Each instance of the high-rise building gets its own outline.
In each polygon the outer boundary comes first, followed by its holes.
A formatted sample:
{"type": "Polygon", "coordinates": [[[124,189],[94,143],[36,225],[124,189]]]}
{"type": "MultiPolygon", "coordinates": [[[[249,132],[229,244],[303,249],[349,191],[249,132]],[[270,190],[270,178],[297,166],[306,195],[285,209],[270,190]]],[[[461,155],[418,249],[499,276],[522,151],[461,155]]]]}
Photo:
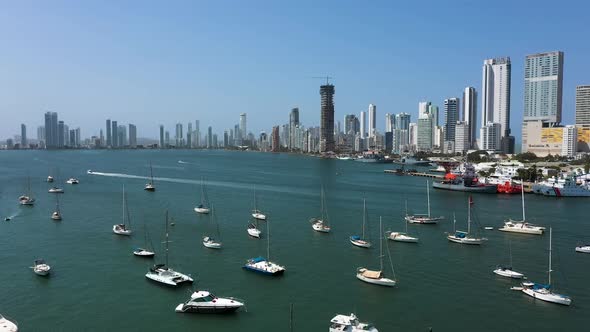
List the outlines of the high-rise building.
{"type": "Polygon", "coordinates": [[[170,135],[169,131],[165,131],[165,146],[168,147],[170,146],[170,135]]]}
{"type": "Polygon", "coordinates": [[[63,148],[65,145],[65,140],[64,142],[65,136],[65,132],[64,121],[58,121],[57,130],[57,147],[59,148],[63,148]]]}
{"type": "Polygon", "coordinates": [[[409,124],[408,135],[409,142],[408,146],[408,150],[415,150],[418,144],[418,127],[417,123],[411,123],[409,124]]]}
{"type": "Polygon", "coordinates": [[[368,136],[371,137],[375,136],[376,130],[376,106],[373,104],[369,104],[369,110],[368,108],[369,117],[369,121],[368,136]]]}
{"type": "Polygon", "coordinates": [[[361,111],[360,114],[360,135],[361,139],[364,139],[367,135],[366,126],[367,128],[366,119],[366,113],[365,111],[361,111]]]}
{"type": "Polygon", "coordinates": [[[551,127],[561,122],[562,112],[562,97],[563,75],[564,53],[560,51],[541,53],[526,56],[525,64],[524,121],[541,121],[549,124],[545,126],[551,127]]]}
{"type": "Polygon", "coordinates": [[[39,143],[39,147],[41,148],[45,147],[45,138],[46,140],[45,127],[43,126],[38,126],[37,129],[37,139],[39,143]]]}
{"type": "Polygon", "coordinates": [[[578,146],[578,150],[584,152],[590,152],[590,85],[582,85],[576,87],[576,97],[575,108],[576,106],[575,122],[577,129],[578,146]]]}
{"type": "Polygon", "coordinates": [[[354,114],[348,114],[350,115],[345,115],[344,122],[344,134],[351,135],[355,135],[358,130],[356,123],[358,120],[354,114]]]}
{"type": "Polygon", "coordinates": [[[335,151],[334,132],[334,105],[333,96],[335,92],[334,85],[327,84],[320,87],[321,102],[320,141],[320,152],[335,151]]]}
{"type": "Polygon", "coordinates": [[[455,153],[459,153],[463,154],[467,152],[471,147],[470,139],[471,135],[471,128],[469,124],[465,121],[458,121],[455,127],[454,150],[455,153]]]}
{"type": "Polygon", "coordinates": [[[159,127],[159,148],[164,148],[165,144],[164,143],[164,127],[165,126],[161,125],[159,127]]]}
{"type": "Polygon", "coordinates": [[[433,149],[434,135],[434,130],[433,119],[432,115],[427,113],[428,114],[423,114],[419,117],[417,125],[417,142],[416,146],[418,151],[429,151],[433,149]]]}
{"type": "Polygon", "coordinates": [[[175,143],[176,147],[181,147],[183,144],[183,139],[184,141],[183,134],[183,127],[181,123],[177,123],[175,129],[175,143]]]}
{"type": "Polygon", "coordinates": [[[58,116],[56,112],[45,112],[45,142],[46,148],[51,149],[58,147],[58,116]]]}
{"type": "Polygon", "coordinates": [[[395,128],[395,116],[389,113],[386,113],[385,116],[385,132],[393,132],[393,131],[395,128]]]}
{"type": "Polygon", "coordinates": [[[464,121],[469,128],[469,133],[468,140],[469,144],[468,149],[475,147],[477,136],[477,93],[474,87],[466,87],[463,94],[463,114],[459,121],[464,121]]]}
{"type": "Polygon", "coordinates": [[[454,141],[455,137],[455,127],[458,121],[460,121],[460,112],[459,105],[460,103],[459,98],[450,98],[444,100],[445,123],[444,124],[444,141],[454,141]]]}
{"type": "Polygon", "coordinates": [[[573,125],[568,125],[563,128],[563,133],[562,150],[561,155],[566,156],[571,158],[574,157],[578,149],[577,147],[578,141],[578,135],[577,137],[578,128],[573,125]]]}
{"type": "Polygon", "coordinates": [[[201,145],[200,125],[200,121],[196,119],[195,124],[195,138],[194,136],[195,146],[197,147],[201,147],[202,143],[201,145]]]}
{"type": "Polygon", "coordinates": [[[137,133],[136,126],[133,124],[129,124],[129,146],[132,148],[136,148],[137,146],[137,133]]]}
{"type": "Polygon", "coordinates": [[[213,140],[212,127],[210,126],[208,127],[207,138],[207,148],[209,149],[213,148],[213,140]]]}
{"type": "Polygon", "coordinates": [[[280,150],[280,143],[279,130],[279,126],[275,126],[272,128],[271,139],[271,151],[274,152],[279,152],[280,150]]]}
{"type": "Polygon", "coordinates": [[[411,117],[410,114],[406,113],[398,113],[400,114],[396,114],[395,127],[397,129],[407,130],[409,129],[409,125],[411,121],[411,117]]]}
{"type": "Polygon", "coordinates": [[[432,115],[433,121],[433,126],[435,127],[439,126],[439,118],[440,114],[439,111],[439,107],[431,104],[429,102],[428,113],[432,115]]]}
{"type": "Polygon", "coordinates": [[[20,148],[27,148],[27,137],[26,126],[25,124],[21,124],[21,137],[20,148]]]}
{"type": "Polygon", "coordinates": [[[240,137],[243,139],[247,139],[247,114],[245,113],[241,113],[240,116],[240,121],[239,125],[240,133],[240,137]]]}
{"type": "Polygon", "coordinates": [[[487,151],[501,151],[501,124],[493,122],[489,122],[481,128],[480,136],[481,140],[481,149],[487,151]]]}
{"type": "Polygon", "coordinates": [[[119,147],[120,143],[119,141],[118,126],[117,121],[111,121],[111,137],[112,135],[111,141],[112,147],[115,148],[119,147]]]}
{"type": "Polygon", "coordinates": [[[124,147],[128,145],[127,134],[127,127],[123,125],[119,125],[117,131],[118,135],[118,139],[117,141],[118,147],[124,147]]]}
{"type": "Polygon", "coordinates": [[[112,120],[108,119],[106,121],[106,146],[108,147],[112,147],[112,140],[111,125],[111,121],[112,120]]]}
{"type": "Polygon", "coordinates": [[[192,146],[192,135],[193,133],[192,128],[192,124],[190,121],[187,125],[186,140],[186,146],[187,148],[191,148],[192,146]]]}
{"type": "MultiPolygon", "coordinates": [[[[491,123],[498,123],[500,126],[500,137],[501,145],[498,150],[507,153],[512,153],[510,145],[510,102],[511,80],[511,62],[509,57],[486,59],[484,62],[482,74],[482,128],[487,126],[491,123]]],[[[493,146],[495,142],[486,142],[480,137],[482,146],[493,146]]],[[[496,139],[496,137],[487,135],[490,139],[496,139]]]]}
{"type": "Polygon", "coordinates": [[[290,113],[289,118],[289,149],[292,149],[291,150],[296,148],[296,134],[299,124],[299,109],[297,108],[293,108],[290,113]]]}

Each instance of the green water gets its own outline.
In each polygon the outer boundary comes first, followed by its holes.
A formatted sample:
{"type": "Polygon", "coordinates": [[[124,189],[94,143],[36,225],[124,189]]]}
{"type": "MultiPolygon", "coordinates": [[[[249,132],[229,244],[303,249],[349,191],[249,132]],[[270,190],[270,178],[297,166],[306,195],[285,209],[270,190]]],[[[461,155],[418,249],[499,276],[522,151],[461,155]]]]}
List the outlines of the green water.
{"type": "MultiPolygon", "coordinates": [[[[409,232],[421,238],[419,245],[388,242],[398,283],[394,288],[381,288],[355,279],[356,267],[378,268],[378,246],[368,250],[351,246],[347,237],[360,232],[362,216],[362,197],[367,197],[370,236],[376,246],[381,215],[385,230],[403,230],[404,200],[414,213],[426,212],[425,179],[382,173],[392,165],[374,165],[285,154],[209,151],[8,151],[0,152],[0,216],[13,215],[11,222],[0,221],[0,313],[17,320],[22,331],[62,330],[67,331],[100,330],[253,331],[289,331],[289,304],[294,303],[294,331],[328,331],[329,321],[336,313],[355,312],[362,320],[372,322],[382,331],[470,331],[516,331],[585,330],[590,304],[590,255],[576,254],[573,247],[590,239],[590,225],[587,211],[590,200],[527,196],[527,219],[546,226],[553,226],[555,288],[574,299],[571,307],[541,302],[509,289],[514,283],[491,273],[496,264],[508,263],[508,248],[511,243],[514,267],[534,281],[546,282],[548,236],[525,236],[492,231],[481,231],[490,240],[481,247],[469,247],[447,242],[444,232],[452,230],[452,214],[456,213],[458,229],[466,229],[467,196],[462,193],[431,190],[432,212],[448,218],[439,225],[409,225],[409,232]],[[208,289],[220,296],[233,296],[246,300],[248,310],[229,315],[176,314],[174,308],[189,297],[191,287],[165,288],[143,277],[152,261],[132,256],[132,248],[143,244],[142,224],[145,220],[156,245],[156,261],[164,260],[161,249],[166,208],[176,224],[171,229],[170,266],[196,278],[195,288],[208,289]],[[246,227],[254,199],[253,188],[257,188],[259,207],[268,214],[272,224],[271,258],[287,268],[285,276],[272,278],[245,271],[241,268],[247,258],[266,254],[266,241],[247,237],[246,227]],[[208,195],[217,212],[224,248],[218,251],[202,247],[201,237],[216,228],[208,216],[199,216],[192,210],[199,202],[201,176],[208,182],[208,195]],[[328,211],[333,230],[330,234],[315,233],[307,220],[319,213],[321,184],[325,186],[328,211]],[[55,203],[45,180],[49,172],[58,169],[57,183],[67,191],[59,198],[64,221],[56,222],[49,219],[55,203]],[[126,187],[134,234],[131,238],[112,234],[112,225],[122,221],[122,185],[126,187]],[[38,256],[53,266],[50,278],[34,276],[29,267],[38,256]],[[20,207],[16,201],[26,188],[27,176],[31,177],[32,189],[37,201],[34,207],[20,207]],[[126,175],[147,176],[152,161],[157,191],[152,193],[142,190],[147,180],[126,175]],[[76,187],[64,183],[72,175],[81,181],[76,187]],[[119,176],[86,175],[87,169],[119,176]]],[[[521,216],[520,196],[475,195],[474,217],[480,225],[499,227],[504,218],[521,216]]]]}

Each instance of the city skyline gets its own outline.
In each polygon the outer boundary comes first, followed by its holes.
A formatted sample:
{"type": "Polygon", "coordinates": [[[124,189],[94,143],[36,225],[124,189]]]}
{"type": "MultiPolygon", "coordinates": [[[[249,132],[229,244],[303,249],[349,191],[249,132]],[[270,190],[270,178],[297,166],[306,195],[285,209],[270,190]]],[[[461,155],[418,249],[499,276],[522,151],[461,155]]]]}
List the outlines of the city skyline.
{"type": "MultiPolygon", "coordinates": [[[[316,75],[331,74],[339,92],[335,107],[335,119],[341,119],[347,114],[357,114],[371,102],[378,106],[377,130],[384,132],[383,114],[409,113],[417,120],[416,103],[427,99],[440,106],[446,98],[460,97],[465,86],[481,87],[481,63],[483,59],[509,55],[512,61],[511,132],[519,141],[524,106],[523,79],[525,55],[558,50],[565,52],[563,94],[563,123],[574,123],[575,86],[588,84],[584,63],[589,47],[563,37],[575,33],[583,19],[558,20],[540,29],[530,25],[535,16],[544,10],[513,3],[510,12],[491,10],[505,20],[499,29],[510,32],[510,38],[478,42],[467,49],[433,51],[462,34],[474,37],[486,33],[485,27],[475,26],[466,31],[458,23],[436,33],[434,23],[428,22],[419,28],[410,19],[423,10],[411,5],[398,7],[387,3],[320,7],[307,18],[308,5],[294,6],[289,22],[306,21],[310,26],[283,24],[271,17],[284,10],[282,6],[274,5],[244,11],[238,4],[230,10],[238,22],[249,23],[254,16],[267,23],[256,26],[245,24],[237,32],[235,23],[226,29],[216,30],[227,18],[217,16],[215,4],[201,5],[197,10],[190,4],[163,11],[152,28],[144,32],[132,30],[123,21],[128,18],[143,24],[143,16],[130,18],[131,7],[115,8],[109,5],[85,9],[74,6],[67,9],[42,3],[37,6],[22,4],[2,4],[0,26],[20,28],[20,34],[6,40],[5,69],[0,90],[0,109],[3,114],[20,114],[18,119],[8,118],[0,123],[0,137],[7,138],[17,132],[22,122],[32,129],[39,125],[38,114],[57,111],[72,126],[81,128],[84,136],[98,135],[104,118],[117,118],[122,123],[135,123],[138,137],[158,138],[158,124],[171,128],[178,121],[184,122],[197,118],[206,126],[220,129],[232,127],[236,113],[248,113],[250,132],[270,131],[273,125],[284,122],[284,113],[295,107],[299,107],[301,123],[319,126],[316,75]],[[165,43],[165,53],[149,37],[153,33],[186,39],[185,48],[165,43]],[[328,48],[317,43],[314,30],[329,25],[336,44],[328,48]],[[280,33],[302,36],[277,51],[264,54],[280,33]],[[359,15],[366,11],[375,15],[374,25],[344,24],[342,18],[359,15]],[[205,33],[190,35],[198,28],[192,23],[194,16],[210,14],[211,18],[202,20],[205,33]],[[375,43],[369,59],[362,57],[367,43],[375,43]],[[71,25],[83,25],[85,33],[70,31],[71,25]],[[257,62],[235,57],[235,53],[244,53],[257,62]],[[316,22],[317,18],[335,10],[323,23],[316,22]],[[232,95],[221,93],[229,83],[232,87],[232,95]],[[183,11],[177,26],[168,24],[183,11]],[[395,33],[401,26],[409,27],[405,34],[395,33]],[[212,39],[216,40],[210,52],[205,47],[212,39]],[[97,38],[97,46],[87,42],[92,37],[97,38]],[[550,29],[553,24],[560,26],[559,33],[550,29]],[[244,38],[244,42],[236,42],[235,33],[244,38]],[[47,49],[47,43],[56,43],[56,47],[47,49]],[[409,42],[413,38],[420,39],[421,43],[409,42]],[[261,28],[265,33],[253,36],[261,28]],[[47,54],[43,58],[32,54],[47,54]]],[[[444,12],[460,9],[460,13],[475,21],[484,17],[481,4],[464,6],[433,3],[428,10],[444,12]]],[[[147,5],[139,13],[157,13],[161,8],[147,5]]],[[[564,6],[556,11],[571,11],[572,7],[564,6]]]]}

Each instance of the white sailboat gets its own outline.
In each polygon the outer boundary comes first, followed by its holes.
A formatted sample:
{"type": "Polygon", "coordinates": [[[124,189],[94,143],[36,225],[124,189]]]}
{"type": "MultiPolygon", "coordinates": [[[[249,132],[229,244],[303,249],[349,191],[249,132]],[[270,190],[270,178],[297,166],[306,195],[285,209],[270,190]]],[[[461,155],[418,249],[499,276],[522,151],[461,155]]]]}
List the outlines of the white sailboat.
{"type": "Polygon", "coordinates": [[[151,258],[155,256],[155,252],[154,251],[153,246],[145,220],[144,221],[144,245],[145,246],[134,249],[133,254],[140,257],[151,258]]]}
{"type": "Polygon", "coordinates": [[[319,232],[326,233],[330,232],[331,228],[329,222],[328,216],[325,199],[325,195],[323,185],[321,191],[321,210],[319,218],[312,218],[310,221],[312,225],[313,230],[319,232]]]}
{"type": "MultiPolygon", "coordinates": [[[[410,236],[408,233],[408,220],[404,218],[405,226],[405,232],[394,232],[392,231],[386,232],[387,238],[394,241],[410,243],[416,243],[420,240],[418,238],[410,236]]],[[[407,200],[406,202],[406,216],[407,214],[407,200]]]]}
{"type": "Polygon", "coordinates": [[[487,239],[485,238],[478,237],[471,235],[471,206],[473,203],[472,197],[469,195],[468,204],[468,228],[467,232],[461,231],[456,231],[456,221],[455,216],[453,221],[454,229],[453,234],[448,234],[447,239],[452,242],[463,244],[474,245],[480,245],[487,239]]]}
{"type": "Polygon", "coordinates": [[[509,252],[510,264],[507,266],[501,266],[503,265],[497,266],[497,267],[493,272],[498,275],[505,277],[516,279],[520,279],[524,278],[524,274],[521,273],[513,270],[512,265],[512,264],[511,243],[509,246],[509,252]]]}
{"type": "Polygon", "coordinates": [[[0,332],[18,332],[18,327],[16,323],[11,321],[7,318],[3,316],[0,313],[0,332]]]}
{"type": "Polygon", "coordinates": [[[499,228],[500,231],[517,233],[524,234],[528,234],[541,235],[545,232],[545,227],[534,225],[526,222],[525,211],[524,191],[524,187],[525,186],[521,185],[522,207],[522,220],[518,221],[510,219],[506,220],[503,227],[499,228]]]}
{"type": "Polygon", "coordinates": [[[193,279],[189,276],[173,270],[172,268],[168,267],[169,238],[168,229],[168,211],[166,211],[166,215],[165,240],[165,264],[156,264],[152,267],[149,270],[145,276],[149,279],[166,285],[173,286],[177,286],[184,283],[192,283],[193,279]]]}
{"type": "Polygon", "coordinates": [[[252,211],[252,217],[259,220],[266,220],[266,215],[261,212],[258,208],[257,205],[257,201],[256,188],[254,188],[254,208],[252,211]]]}
{"type": "Polygon", "coordinates": [[[270,221],[267,224],[267,258],[259,257],[248,259],[246,263],[243,267],[244,269],[263,274],[268,275],[276,276],[281,275],[286,271],[285,267],[271,261],[270,260],[270,221]]]}
{"type": "Polygon", "coordinates": [[[32,268],[34,273],[41,276],[45,276],[49,275],[51,268],[43,259],[37,259],[34,261],[34,265],[30,268],[32,268]]]}
{"type": "Polygon", "coordinates": [[[549,302],[565,305],[570,305],[572,301],[570,297],[565,295],[554,293],[552,290],[551,280],[552,266],[552,228],[550,228],[549,249],[549,259],[548,280],[548,284],[526,283],[522,283],[522,292],[534,298],[549,302]]]}
{"type": "Polygon", "coordinates": [[[155,189],[153,178],[153,171],[151,161],[150,163],[150,182],[149,182],[145,185],[144,190],[153,192],[155,189]]]}
{"type": "Polygon", "coordinates": [[[53,220],[58,221],[62,220],[62,218],[59,206],[59,200],[58,195],[55,195],[56,199],[56,208],[54,212],[52,213],[51,218],[53,220]]]}
{"type": "Polygon", "coordinates": [[[359,322],[358,318],[352,313],[349,315],[345,315],[339,314],[331,319],[330,324],[329,332],[379,332],[375,327],[368,323],[359,322]]]}
{"type": "Polygon", "coordinates": [[[127,202],[124,184],[123,186],[123,222],[124,223],[120,224],[113,225],[113,231],[115,234],[129,236],[132,234],[132,230],[130,228],[130,223],[131,223],[129,215],[129,211],[127,206],[127,202]]]}
{"type": "Polygon", "coordinates": [[[422,214],[406,215],[405,219],[409,222],[411,223],[424,224],[435,224],[444,219],[444,217],[443,216],[435,217],[431,216],[430,200],[429,189],[429,182],[427,179],[426,183],[427,195],[427,201],[428,213],[426,214],[422,214]]]}
{"type": "Polygon", "coordinates": [[[218,249],[222,248],[222,246],[220,230],[219,224],[215,214],[215,211],[211,207],[212,213],[212,219],[214,220],[216,228],[216,239],[212,236],[205,236],[203,239],[203,246],[213,249],[218,249]]]}
{"type": "Polygon", "coordinates": [[[590,245],[580,245],[582,246],[577,246],[575,249],[576,252],[585,253],[590,253],[590,245]]]}
{"type": "Polygon", "coordinates": [[[366,215],[367,217],[366,208],[366,199],[363,199],[363,215],[362,228],[362,232],[361,236],[355,235],[350,236],[350,242],[354,245],[363,248],[369,248],[371,247],[371,243],[365,239],[365,233],[366,215]]]}
{"type": "MultiPolygon", "coordinates": [[[[395,278],[393,279],[388,278],[384,277],[383,270],[383,245],[382,222],[380,217],[380,256],[379,254],[380,262],[380,269],[377,271],[370,270],[364,267],[357,268],[357,273],[356,275],[359,280],[369,283],[384,286],[388,286],[390,287],[395,286],[396,282],[395,278]]],[[[392,274],[394,274],[393,266],[391,260],[388,248],[388,255],[390,262],[392,274]]]]}
{"type": "Polygon", "coordinates": [[[23,205],[30,206],[34,205],[35,201],[35,199],[32,195],[31,190],[30,177],[28,177],[27,180],[27,193],[23,195],[20,196],[18,200],[19,200],[19,204],[23,205]]]}
{"type": "Polygon", "coordinates": [[[254,222],[248,224],[247,229],[248,235],[255,238],[260,238],[261,232],[260,228],[259,230],[258,227],[256,219],[254,222]]]}
{"type": "Polygon", "coordinates": [[[205,188],[204,183],[202,177],[201,180],[201,198],[200,203],[198,206],[194,208],[195,212],[202,214],[208,214],[210,211],[209,204],[206,193],[205,192],[205,188]]]}

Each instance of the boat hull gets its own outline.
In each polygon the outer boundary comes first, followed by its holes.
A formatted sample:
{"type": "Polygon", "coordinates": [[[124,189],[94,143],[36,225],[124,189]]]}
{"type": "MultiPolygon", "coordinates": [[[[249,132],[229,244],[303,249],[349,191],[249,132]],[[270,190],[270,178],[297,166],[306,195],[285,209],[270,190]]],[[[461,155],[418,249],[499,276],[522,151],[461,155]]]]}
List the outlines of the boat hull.
{"type": "Polygon", "coordinates": [[[258,220],[266,220],[266,215],[259,213],[252,213],[252,217],[258,220]]]}
{"type": "Polygon", "coordinates": [[[321,221],[318,221],[312,224],[312,226],[313,230],[323,233],[329,233],[331,229],[330,227],[326,225],[321,221]]]}
{"type": "Polygon", "coordinates": [[[495,185],[468,186],[463,185],[462,183],[458,184],[447,183],[439,182],[433,182],[433,188],[454,191],[470,192],[477,193],[496,193],[497,189],[495,185]]]}
{"type": "Polygon", "coordinates": [[[194,211],[201,214],[207,214],[211,211],[210,210],[209,208],[200,208],[196,207],[195,209],[194,207],[194,211]]]}
{"type": "Polygon", "coordinates": [[[409,236],[403,233],[397,232],[392,232],[388,235],[388,239],[393,241],[411,243],[418,243],[419,239],[414,237],[409,236]]]}
{"type": "Polygon", "coordinates": [[[133,253],[134,255],[140,257],[151,258],[155,256],[155,253],[144,249],[136,249],[138,250],[134,250],[133,253]]]}
{"type": "Polygon", "coordinates": [[[483,239],[475,238],[461,238],[451,235],[450,235],[446,238],[450,241],[455,243],[471,245],[480,245],[483,243],[483,239]]]}
{"type": "Polygon", "coordinates": [[[353,245],[354,245],[358,247],[365,248],[369,248],[371,247],[371,243],[360,239],[353,239],[351,236],[350,241],[353,245]]]}
{"type": "Polygon", "coordinates": [[[175,312],[180,313],[194,313],[213,314],[217,314],[232,313],[241,308],[244,304],[228,305],[202,306],[187,305],[181,303],[175,308],[175,312]]]}
{"type": "Polygon", "coordinates": [[[261,232],[260,230],[256,229],[250,229],[250,228],[246,231],[248,231],[248,235],[255,238],[260,238],[261,232]]]}
{"type": "Polygon", "coordinates": [[[396,285],[396,281],[392,280],[388,278],[377,278],[379,279],[368,278],[362,275],[362,273],[357,273],[356,278],[364,282],[376,285],[388,287],[392,287],[396,285]]]}
{"type": "Polygon", "coordinates": [[[521,279],[525,276],[523,274],[509,269],[503,269],[499,268],[492,271],[496,274],[500,276],[515,279],[521,279]]]}
{"type": "Polygon", "coordinates": [[[436,224],[440,221],[444,219],[444,217],[437,217],[417,216],[406,216],[404,219],[410,223],[419,224],[436,224]]]}
{"type": "Polygon", "coordinates": [[[128,229],[122,229],[118,227],[120,225],[114,225],[113,228],[113,233],[117,234],[118,235],[130,236],[132,233],[132,231],[128,229]]]}
{"type": "Polygon", "coordinates": [[[176,272],[170,273],[167,275],[162,275],[158,273],[152,272],[148,272],[145,276],[149,279],[156,282],[169,286],[176,287],[183,284],[188,283],[192,283],[193,279],[186,275],[176,272]]]}
{"type": "Polygon", "coordinates": [[[522,292],[536,299],[543,300],[543,301],[570,306],[572,301],[569,297],[559,294],[557,294],[544,290],[545,289],[537,290],[527,287],[523,287],[522,292]]]}
{"type": "Polygon", "coordinates": [[[578,252],[582,253],[586,253],[590,254],[590,245],[588,246],[580,246],[575,248],[575,251],[578,252]]]}
{"type": "Polygon", "coordinates": [[[203,241],[203,246],[207,247],[205,248],[216,249],[221,249],[222,247],[222,243],[216,242],[207,241],[203,241]]]}
{"type": "Polygon", "coordinates": [[[277,276],[284,274],[285,268],[275,263],[269,261],[263,260],[258,261],[248,261],[243,267],[244,269],[258,273],[266,275],[277,276]]]}

